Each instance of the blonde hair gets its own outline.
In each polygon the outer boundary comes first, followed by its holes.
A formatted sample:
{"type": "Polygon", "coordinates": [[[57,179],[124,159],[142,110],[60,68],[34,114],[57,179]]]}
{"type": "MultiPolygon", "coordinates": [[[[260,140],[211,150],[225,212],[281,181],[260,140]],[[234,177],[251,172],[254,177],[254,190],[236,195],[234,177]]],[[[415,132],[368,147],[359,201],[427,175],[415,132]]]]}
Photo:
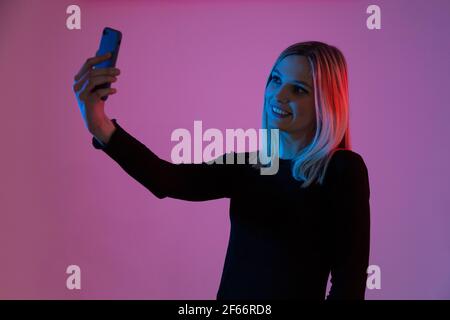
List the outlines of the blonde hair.
{"type": "MultiPolygon", "coordinates": [[[[306,188],[314,183],[323,183],[327,166],[334,152],[340,149],[350,149],[348,84],[347,67],[345,59],[340,50],[333,46],[318,41],[311,41],[293,44],[283,51],[276,60],[266,84],[266,89],[271,79],[272,71],[283,58],[290,55],[298,55],[305,56],[310,64],[313,79],[316,121],[315,134],[307,146],[300,151],[293,159],[292,172],[293,176],[296,180],[303,181],[302,188],[306,188]]],[[[268,129],[266,109],[263,107],[262,124],[262,129],[268,129]]],[[[270,134],[267,134],[267,141],[262,142],[267,144],[268,148],[263,150],[271,150],[270,134]]],[[[264,107],[266,102],[264,98],[264,107]]]]}

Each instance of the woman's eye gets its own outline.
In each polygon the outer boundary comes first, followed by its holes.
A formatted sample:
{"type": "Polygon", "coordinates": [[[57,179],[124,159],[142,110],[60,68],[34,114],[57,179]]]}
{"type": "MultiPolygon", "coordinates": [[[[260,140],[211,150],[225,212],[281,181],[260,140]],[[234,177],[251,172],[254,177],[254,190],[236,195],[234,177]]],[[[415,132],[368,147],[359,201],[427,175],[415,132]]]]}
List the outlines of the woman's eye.
{"type": "MultiPolygon", "coordinates": [[[[272,75],[272,79],[271,80],[276,83],[278,84],[279,83],[281,79],[277,76],[276,75],[272,75]]],[[[306,90],[299,86],[297,86],[297,92],[300,93],[309,93],[306,90]]]]}
{"type": "Polygon", "coordinates": [[[298,92],[301,93],[306,93],[308,92],[301,87],[298,87],[298,92]]]}
{"type": "Polygon", "coordinates": [[[281,79],[277,76],[273,75],[272,78],[273,81],[277,83],[279,82],[277,81],[281,79]]]}

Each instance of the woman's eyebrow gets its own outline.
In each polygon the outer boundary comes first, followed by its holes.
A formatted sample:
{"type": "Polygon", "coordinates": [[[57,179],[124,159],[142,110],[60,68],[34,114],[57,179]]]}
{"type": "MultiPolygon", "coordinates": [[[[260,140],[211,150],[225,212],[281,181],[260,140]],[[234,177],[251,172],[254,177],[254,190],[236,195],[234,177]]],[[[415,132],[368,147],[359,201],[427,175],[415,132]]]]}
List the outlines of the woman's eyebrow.
{"type": "MultiPolygon", "coordinates": [[[[293,80],[294,83],[296,83],[306,86],[310,89],[312,90],[312,88],[308,83],[301,81],[297,80],[293,80]]],[[[273,72],[278,74],[280,75],[282,74],[278,71],[279,70],[275,68],[273,71],[273,72]]]]}

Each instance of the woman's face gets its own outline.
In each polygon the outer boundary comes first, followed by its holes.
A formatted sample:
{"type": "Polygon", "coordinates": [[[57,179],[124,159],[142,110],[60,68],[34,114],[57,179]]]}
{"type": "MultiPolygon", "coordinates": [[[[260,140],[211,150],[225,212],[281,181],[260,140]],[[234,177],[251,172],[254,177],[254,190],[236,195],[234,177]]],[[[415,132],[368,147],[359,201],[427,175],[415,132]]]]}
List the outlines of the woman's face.
{"type": "Polygon", "coordinates": [[[277,128],[281,131],[288,133],[295,138],[306,137],[313,135],[316,123],[313,81],[309,63],[306,57],[298,55],[291,55],[282,59],[275,67],[271,75],[271,79],[266,89],[265,96],[266,105],[264,110],[267,112],[268,128],[277,128]]]}

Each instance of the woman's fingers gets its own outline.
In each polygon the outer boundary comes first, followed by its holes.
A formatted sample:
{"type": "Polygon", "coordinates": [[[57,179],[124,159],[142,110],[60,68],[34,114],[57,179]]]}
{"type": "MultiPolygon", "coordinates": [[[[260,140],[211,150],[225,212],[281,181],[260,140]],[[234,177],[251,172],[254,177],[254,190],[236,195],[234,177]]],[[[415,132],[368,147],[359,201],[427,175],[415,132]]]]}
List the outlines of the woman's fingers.
{"type": "Polygon", "coordinates": [[[80,70],[74,78],[73,90],[75,91],[78,100],[89,105],[93,103],[105,96],[113,94],[117,92],[115,88],[97,88],[97,86],[117,81],[116,76],[120,74],[120,70],[117,68],[95,68],[94,66],[110,58],[112,53],[108,53],[101,56],[92,57],[86,60],[80,70]]]}
{"type": "Polygon", "coordinates": [[[89,77],[89,73],[87,71],[77,82],[76,80],[73,86],[73,89],[75,93],[78,93],[84,86],[86,84],[89,77]]]}
{"type": "Polygon", "coordinates": [[[98,68],[100,69],[95,69],[89,70],[84,74],[82,76],[79,80],[74,82],[73,88],[74,92],[77,92],[82,89],[85,83],[89,78],[93,78],[99,76],[105,76],[109,75],[112,76],[116,76],[120,74],[120,70],[117,68],[98,68]]]}
{"type": "Polygon", "coordinates": [[[110,76],[98,76],[96,77],[90,78],[86,87],[86,91],[89,92],[93,89],[98,85],[99,85],[111,82],[115,82],[117,79],[116,77],[110,76]]]}
{"type": "Polygon", "coordinates": [[[109,75],[113,76],[118,75],[120,74],[120,70],[117,68],[112,67],[110,68],[102,68],[94,69],[90,71],[90,75],[93,77],[103,75],[109,75]]]}
{"type": "Polygon", "coordinates": [[[99,89],[95,91],[95,94],[100,98],[104,96],[115,94],[118,91],[114,88],[105,88],[103,89],[99,89]]]}
{"type": "Polygon", "coordinates": [[[89,99],[89,96],[93,95],[97,94],[95,92],[100,89],[98,89],[94,91],[95,87],[102,84],[106,83],[115,82],[116,78],[115,77],[107,76],[99,76],[91,79],[85,80],[84,84],[80,90],[77,94],[82,101],[89,99]]]}
{"type": "Polygon", "coordinates": [[[93,67],[94,65],[106,60],[107,60],[111,57],[111,53],[107,53],[101,56],[88,58],[81,68],[80,70],[74,78],[75,81],[77,81],[82,77],[84,73],[93,67]]]}

